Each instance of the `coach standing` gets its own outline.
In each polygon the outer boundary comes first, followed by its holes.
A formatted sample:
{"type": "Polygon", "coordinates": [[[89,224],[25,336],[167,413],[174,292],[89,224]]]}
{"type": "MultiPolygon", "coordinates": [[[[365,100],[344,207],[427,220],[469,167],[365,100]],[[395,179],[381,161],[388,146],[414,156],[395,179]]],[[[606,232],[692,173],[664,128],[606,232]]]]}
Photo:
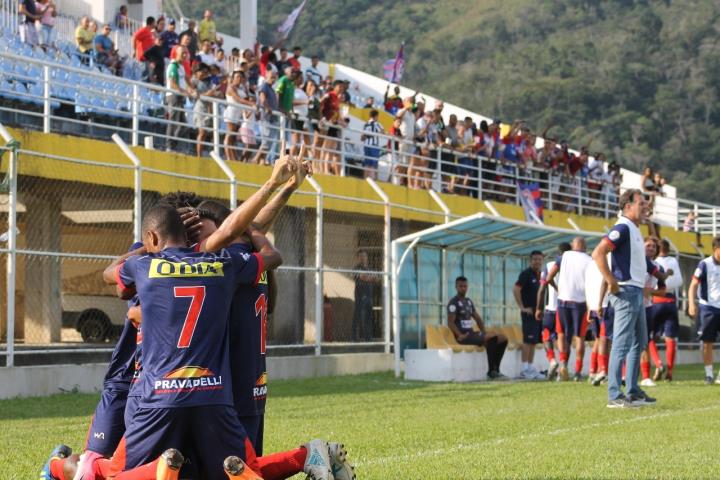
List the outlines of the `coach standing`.
{"type": "Polygon", "coordinates": [[[624,408],[654,403],[655,399],[648,397],[638,386],[639,361],[640,356],[647,344],[647,330],[643,300],[643,293],[648,261],[645,255],[643,236],[638,227],[646,217],[648,207],[641,191],[637,189],[629,189],[620,196],[619,205],[622,214],[608,234],[595,249],[592,256],[608,285],[610,305],[614,308],[614,322],[613,345],[610,354],[608,377],[608,408],[624,408]],[[627,357],[626,381],[627,385],[627,397],[621,391],[621,378],[622,362],[627,357]],[[611,268],[608,264],[607,254],[611,254],[611,268]]]}
{"type": "Polygon", "coordinates": [[[520,378],[525,379],[545,379],[544,375],[538,372],[533,365],[535,347],[540,342],[541,324],[534,316],[538,293],[540,286],[540,275],[544,257],[542,252],[536,250],[531,253],[529,267],[521,272],[513,290],[515,300],[521,313],[523,339],[521,358],[523,366],[520,378]]]}

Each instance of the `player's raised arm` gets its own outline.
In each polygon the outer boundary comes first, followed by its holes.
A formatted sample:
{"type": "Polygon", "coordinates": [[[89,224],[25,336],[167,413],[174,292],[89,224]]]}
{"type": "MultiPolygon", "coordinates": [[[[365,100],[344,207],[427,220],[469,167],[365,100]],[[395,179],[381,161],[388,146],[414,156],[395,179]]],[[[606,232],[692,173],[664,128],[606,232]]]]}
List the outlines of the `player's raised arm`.
{"type": "Polygon", "coordinates": [[[290,179],[298,169],[297,158],[287,155],[283,155],[276,162],[270,179],[257,191],[240,206],[235,209],[213,234],[206,239],[203,246],[204,251],[216,251],[228,246],[245,232],[275,190],[290,179]]]}
{"type": "Polygon", "coordinates": [[[115,260],[104,270],[103,275],[103,280],[109,285],[117,285],[116,271],[118,266],[125,262],[129,257],[146,253],[145,245],[123,255],[119,257],[115,260]]]}

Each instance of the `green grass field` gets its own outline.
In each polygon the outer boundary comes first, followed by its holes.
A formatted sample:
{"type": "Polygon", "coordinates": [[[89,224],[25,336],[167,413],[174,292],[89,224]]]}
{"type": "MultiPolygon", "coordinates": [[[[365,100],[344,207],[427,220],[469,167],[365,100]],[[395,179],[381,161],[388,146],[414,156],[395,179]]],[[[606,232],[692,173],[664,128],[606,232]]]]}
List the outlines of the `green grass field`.
{"type": "MultiPolygon", "coordinates": [[[[716,458],[720,437],[720,386],[709,387],[702,384],[702,367],[679,367],[674,375],[678,380],[650,390],[658,399],[658,405],[630,410],[605,409],[606,387],[594,388],[587,384],[535,382],[531,383],[435,384],[397,380],[390,373],[276,382],[270,384],[265,440],[266,452],[288,449],[316,436],[346,443],[360,479],[583,478],[720,478],[720,467],[716,458]]],[[[51,397],[0,401],[0,479],[34,479],[48,452],[55,444],[64,442],[77,449],[82,444],[98,395],[66,394],[51,397]]]]}

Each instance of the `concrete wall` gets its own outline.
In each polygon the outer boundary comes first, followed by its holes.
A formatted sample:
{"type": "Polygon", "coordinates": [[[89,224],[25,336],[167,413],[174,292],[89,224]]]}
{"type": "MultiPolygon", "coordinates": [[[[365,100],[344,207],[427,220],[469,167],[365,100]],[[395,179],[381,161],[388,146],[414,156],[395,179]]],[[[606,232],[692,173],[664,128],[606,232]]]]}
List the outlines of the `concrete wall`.
{"type": "MultiPolygon", "coordinates": [[[[0,399],[19,397],[44,396],[71,391],[89,393],[99,392],[102,388],[102,382],[107,366],[106,364],[88,364],[86,365],[62,365],[0,368],[0,399]]],[[[394,357],[390,354],[378,353],[361,353],[314,356],[268,357],[268,375],[271,380],[357,374],[392,370],[394,357]]]]}

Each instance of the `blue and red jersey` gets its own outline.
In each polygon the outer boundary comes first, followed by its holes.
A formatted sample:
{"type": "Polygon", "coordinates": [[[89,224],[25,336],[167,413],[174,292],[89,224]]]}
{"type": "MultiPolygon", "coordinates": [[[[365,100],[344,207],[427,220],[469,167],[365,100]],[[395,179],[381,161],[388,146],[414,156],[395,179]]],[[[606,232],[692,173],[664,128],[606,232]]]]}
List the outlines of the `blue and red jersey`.
{"type": "Polygon", "coordinates": [[[141,390],[140,408],[168,408],[233,404],[228,349],[228,317],[232,296],[238,284],[257,284],[264,268],[261,255],[222,250],[216,253],[196,252],[191,248],[171,247],[161,252],[131,257],[116,268],[116,280],[121,289],[128,292],[135,290],[140,300],[143,321],[142,330],[143,371],[138,386],[141,390]]]}
{"type": "MultiPolygon", "coordinates": [[[[258,283],[254,285],[239,285],[234,292],[229,317],[230,344],[229,351],[234,403],[239,416],[249,416],[264,414],[267,389],[266,353],[266,333],[268,301],[268,288],[267,273],[263,272],[258,283]]],[[[253,253],[249,244],[232,244],[227,250],[243,254],[253,253]]]]}

